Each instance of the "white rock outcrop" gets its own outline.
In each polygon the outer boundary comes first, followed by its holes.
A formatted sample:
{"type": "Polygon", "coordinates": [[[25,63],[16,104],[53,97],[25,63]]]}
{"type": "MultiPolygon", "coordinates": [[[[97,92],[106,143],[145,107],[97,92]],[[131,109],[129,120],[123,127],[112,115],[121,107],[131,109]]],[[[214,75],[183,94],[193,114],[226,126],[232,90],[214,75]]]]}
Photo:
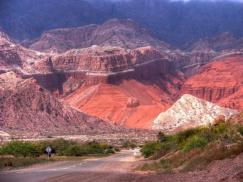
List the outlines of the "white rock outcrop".
{"type": "Polygon", "coordinates": [[[153,122],[153,129],[165,131],[163,132],[171,132],[189,128],[196,127],[204,125],[207,125],[214,122],[214,120],[220,116],[224,116],[227,119],[233,115],[238,113],[237,112],[237,111],[230,109],[221,107],[217,105],[198,98],[191,95],[186,94],[181,97],[173,106],[166,111],[161,113],[153,122]]]}

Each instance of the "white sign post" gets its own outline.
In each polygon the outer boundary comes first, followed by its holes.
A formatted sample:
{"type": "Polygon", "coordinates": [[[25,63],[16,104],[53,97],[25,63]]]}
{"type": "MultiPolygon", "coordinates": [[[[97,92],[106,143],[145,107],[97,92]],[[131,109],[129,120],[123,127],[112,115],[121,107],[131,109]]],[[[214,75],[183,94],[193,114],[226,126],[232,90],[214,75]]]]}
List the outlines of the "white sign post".
{"type": "Polygon", "coordinates": [[[50,160],[52,149],[50,146],[47,146],[45,150],[48,156],[48,160],[49,158],[50,160]]]}

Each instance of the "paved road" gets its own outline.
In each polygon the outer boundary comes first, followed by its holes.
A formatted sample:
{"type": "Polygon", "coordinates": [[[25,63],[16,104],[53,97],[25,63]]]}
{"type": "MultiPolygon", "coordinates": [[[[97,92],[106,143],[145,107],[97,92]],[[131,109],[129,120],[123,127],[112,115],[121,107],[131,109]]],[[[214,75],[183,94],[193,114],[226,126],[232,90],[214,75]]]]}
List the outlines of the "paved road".
{"type": "Polygon", "coordinates": [[[108,157],[95,159],[89,159],[82,161],[64,161],[52,163],[45,164],[41,164],[26,168],[18,170],[5,171],[0,173],[0,182],[58,182],[71,181],[75,182],[79,181],[83,182],[96,181],[98,182],[103,181],[114,182],[119,180],[118,178],[122,177],[129,175],[130,172],[137,160],[134,154],[135,150],[125,150],[113,155],[108,157]]]}

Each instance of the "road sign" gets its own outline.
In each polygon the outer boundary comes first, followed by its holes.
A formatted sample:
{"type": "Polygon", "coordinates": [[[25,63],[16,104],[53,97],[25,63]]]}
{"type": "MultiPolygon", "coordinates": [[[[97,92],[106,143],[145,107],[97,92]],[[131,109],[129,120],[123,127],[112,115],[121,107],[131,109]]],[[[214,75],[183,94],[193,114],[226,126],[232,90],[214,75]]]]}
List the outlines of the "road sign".
{"type": "Polygon", "coordinates": [[[52,148],[49,146],[47,146],[45,150],[47,153],[49,159],[51,156],[52,148]]]}
{"type": "Polygon", "coordinates": [[[52,148],[49,146],[47,146],[45,150],[47,153],[51,153],[52,152],[52,148]]]}

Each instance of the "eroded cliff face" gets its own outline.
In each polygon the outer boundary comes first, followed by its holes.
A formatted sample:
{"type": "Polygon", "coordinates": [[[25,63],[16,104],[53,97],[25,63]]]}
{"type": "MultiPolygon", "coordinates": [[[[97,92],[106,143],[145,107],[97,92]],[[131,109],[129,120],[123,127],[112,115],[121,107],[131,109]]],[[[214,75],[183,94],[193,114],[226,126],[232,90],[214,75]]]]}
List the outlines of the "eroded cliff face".
{"type": "Polygon", "coordinates": [[[76,110],[55,98],[47,91],[38,85],[34,79],[22,79],[13,72],[9,72],[0,75],[0,125],[2,130],[12,135],[17,136],[32,137],[54,135],[91,134],[97,134],[117,132],[122,131],[117,127],[112,125],[102,120],[88,115],[76,110]]]}
{"type": "Polygon", "coordinates": [[[18,70],[22,72],[33,72],[32,68],[32,64],[36,61],[40,60],[44,60],[47,56],[43,53],[38,52],[29,50],[16,43],[12,40],[4,33],[0,31],[0,72],[5,72],[11,70],[18,70]]]}
{"type": "MultiPolygon", "coordinates": [[[[75,91],[64,97],[65,101],[76,108],[96,116],[113,122],[120,125],[132,128],[151,128],[151,122],[161,110],[164,110],[171,105],[184,79],[183,76],[174,71],[171,63],[158,51],[150,47],[146,47],[128,51],[124,49],[119,49],[115,48],[111,49],[107,49],[95,47],[87,49],[78,52],[80,56],[76,57],[80,59],[66,57],[69,53],[61,55],[63,57],[58,57],[56,63],[54,57],[53,65],[62,66],[62,70],[76,69],[86,73],[84,79],[84,83],[75,91]],[[77,64],[74,68],[65,68],[66,62],[70,61],[74,59],[77,64]],[[88,63],[82,63],[87,59],[88,63]],[[62,60],[60,65],[60,58],[62,60]]],[[[71,57],[75,54],[71,53],[71,57]]]]}
{"type": "Polygon", "coordinates": [[[228,119],[232,116],[238,113],[237,112],[236,110],[229,109],[218,106],[214,104],[198,98],[187,94],[181,97],[178,101],[174,103],[172,107],[171,107],[166,111],[161,113],[153,122],[153,128],[156,129],[161,130],[165,132],[174,132],[187,129],[190,128],[212,124],[217,118],[222,117],[227,120],[228,119]]]}
{"type": "MultiPolygon", "coordinates": [[[[44,34],[36,44],[38,48],[43,43],[43,49],[48,51],[43,53],[24,48],[15,43],[5,36],[1,38],[0,61],[1,73],[13,70],[25,80],[29,80],[24,87],[16,86],[16,90],[21,90],[21,97],[13,91],[13,98],[20,98],[20,103],[31,102],[31,98],[37,98],[38,103],[40,99],[52,107],[53,113],[57,112],[61,122],[56,128],[52,125],[52,131],[57,133],[61,132],[61,128],[67,126],[66,121],[74,120],[74,126],[78,125],[77,114],[73,114],[73,108],[86,113],[119,125],[131,128],[142,128],[151,129],[153,120],[162,112],[168,109],[183,93],[188,93],[215,103],[240,110],[242,106],[242,59],[242,55],[233,54],[225,58],[224,53],[208,50],[187,52],[166,49],[142,29],[130,21],[111,20],[100,26],[94,25],[78,28],[53,30],[44,34]],[[66,104],[70,104],[72,110],[69,118],[61,113],[66,113],[66,104]],[[44,93],[36,90],[33,85],[35,79],[42,91],[44,87],[44,93]],[[90,46],[86,48],[69,50],[71,48],[90,46]],[[100,46],[92,45],[94,39],[100,46]],[[223,54],[224,55],[216,60],[212,59],[223,54]],[[140,47],[147,44],[151,46],[140,47]],[[57,99],[63,99],[62,103],[57,99]],[[65,44],[60,44],[64,40],[65,44]],[[26,99],[21,102],[21,98],[26,99]],[[56,52],[67,51],[63,53],[56,52]]],[[[29,116],[34,123],[34,115],[39,116],[39,109],[34,109],[36,111],[22,115],[12,113],[6,116],[7,120],[12,122],[20,117],[26,121],[29,116]]],[[[46,127],[45,119],[54,123],[57,117],[48,113],[36,121],[43,123],[46,127]]],[[[9,105],[14,105],[14,99],[9,95],[9,105]]],[[[74,132],[83,132],[82,127],[77,129],[69,129],[74,132]]],[[[20,123],[19,128],[23,128],[27,123],[20,123]]],[[[42,133],[42,129],[37,129],[37,133],[42,133]]],[[[30,125],[29,131],[36,125],[30,125]]],[[[8,89],[4,89],[4,96],[8,89]]],[[[4,112],[11,112],[5,108],[4,112]]],[[[30,107],[37,108],[36,104],[30,107]]],[[[44,108],[50,108],[44,104],[44,108]]],[[[23,84],[21,80],[18,85],[23,84]]]]}
{"type": "Polygon", "coordinates": [[[101,25],[90,25],[82,27],[75,28],[71,28],[57,29],[45,32],[37,41],[30,43],[29,48],[40,51],[55,52],[64,52],[71,49],[77,49],[90,47],[94,45],[105,46],[116,46],[121,47],[127,49],[133,49],[137,48],[151,45],[159,49],[163,50],[167,50],[169,46],[165,43],[155,38],[151,35],[147,31],[131,20],[124,20],[112,19],[101,25]]]}
{"type": "Polygon", "coordinates": [[[215,60],[211,63],[203,67],[199,73],[193,76],[184,83],[181,90],[182,94],[188,93],[211,102],[218,103],[223,106],[226,106],[240,110],[243,109],[241,104],[242,98],[242,87],[243,71],[242,73],[243,67],[243,56],[240,54],[232,55],[220,58],[215,60]]]}
{"type": "Polygon", "coordinates": [[[65,53],[51,56],[44,61],[35,62],[32,67],[38,74],[33,75],[43,86],[52,91],[56,89],[61,94],[66,95],[81,86],[93,85],[101,83],[115,84],[123,80],[133,79],[144,80],[149,80],[155,77],[161,77],[164,75],[177,72],[173,70],[173,66],[167,58],[168,57],[150,46],[131,50],[115,47],[106,47],[94,46],[89,48],[72,50],[65,53]],[[50,78],[56,80],[54,83],[59,83],[59,89],[56,84],[51,85],[46,82],[44,82],[50,78]]]}
{"type": "Polygon", "coordinates": [[[205,51],[207,50],[202,51],[198,51],[186,52],[180,51],[176,50],[178,51],[171,51],[168,55],[168,59],[172,62],[174,69],[179,70],[184,73],[185,77],[189,78],[200,71],[201,67],[207,64],[212,61],[213,58],[221,54],[213,51],[205,51]]]}

